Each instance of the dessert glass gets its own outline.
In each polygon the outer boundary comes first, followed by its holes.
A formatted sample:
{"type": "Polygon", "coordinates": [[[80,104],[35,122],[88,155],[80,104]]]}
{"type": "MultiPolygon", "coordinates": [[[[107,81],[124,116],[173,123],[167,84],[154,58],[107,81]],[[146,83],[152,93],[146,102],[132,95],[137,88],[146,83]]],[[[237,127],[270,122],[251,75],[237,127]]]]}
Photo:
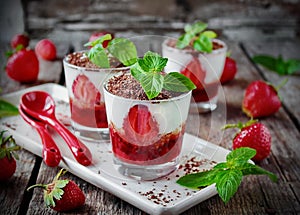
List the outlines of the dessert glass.
{"type": "Polygon", "coordinates": [[[114,159],[114,163],[119,172],[124,175],[140,180],[152,180],[167,175],[176,169],[179,162],[186,122],[189,110],[191,95],[191,91],[176,96],[168,99],[158,100],[142,100],[126,98],[112,94],[108,89],[106,82],[104,85],[104,92],[108,121],[114,159]]]}
{"type": "Polygon", "coordinates": [[[176,39],[167,38],[162,45],[162,56],[168,58],[169,60],[165,68],[166,73],[167,72],[179,71],[186,75],[193,81],[197,88],[193,90],[192,95],[193,97],[191,105],[192,109],[197,109],[197,111],[201,113],[215,110],[217,108],[218,94],[219,89],[221,84],[219,80],[222,74],[225,62],[226,55],[227,49],[227,45],[222,41],[218,39],[213,39],[214,48],[215,47],[211,53],[203,53],[196,51],[192,48],[186,49],[179,49],[175,47],[176,39]]]}
{"type": "MultiPolygon", "coordinates": [[[[100,141],[109,139],[108,128],[102,84],[113,74],[123,71],[129,71],[129,67],[107,68],[89,68],[75,65],[70,63],[70,55],[67,55],[63,60],[64,69],[66,85],[68,91],[71,115],[71,125],[77,137],[91,141],[100,141]]],[[[81,51],[82,53],[87,51],[81,51]]]]}

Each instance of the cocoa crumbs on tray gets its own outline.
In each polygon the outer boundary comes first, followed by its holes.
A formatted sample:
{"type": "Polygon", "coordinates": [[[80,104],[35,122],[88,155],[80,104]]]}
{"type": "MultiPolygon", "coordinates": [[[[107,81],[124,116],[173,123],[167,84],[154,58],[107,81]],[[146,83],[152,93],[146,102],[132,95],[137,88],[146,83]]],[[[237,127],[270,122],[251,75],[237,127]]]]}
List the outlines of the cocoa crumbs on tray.
{"type": "MultiPolygon", "coordinates": [[[[142,100],[149,100],[142,87],[138,81],[129,73],[122,73],[121,75],[115,76],[110,79],[107,84],[107,90],[111,93],[118,96],[131,99],[142,100]]],[[[179,95],[183,93],[169,92],[171,91],[162,90],[162,92],[156,97],[152,100],[162,100],[171,98],[179,95]]]]}

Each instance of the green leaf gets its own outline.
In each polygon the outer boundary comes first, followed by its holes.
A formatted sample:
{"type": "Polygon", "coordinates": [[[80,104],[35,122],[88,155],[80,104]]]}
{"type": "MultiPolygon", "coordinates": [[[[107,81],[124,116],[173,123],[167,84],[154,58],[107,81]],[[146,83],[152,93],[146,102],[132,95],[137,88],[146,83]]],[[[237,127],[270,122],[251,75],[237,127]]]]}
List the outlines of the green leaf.
{"type": "Polygon", "coordinates": [[[204,35],[207,37],[213,39],[211,38],[216,38],[217,36],[217,34],[213,31],[205,31],[201,34],[204,35]]]}
{"type": "Polygon", "coordinates": [[[194,38],[195,35],[188,33],[181,35],[178,39],[176,43],[176,47],[180,49],[182,49],[188,46],[193,38],[194,38]]]}
{"type": "Polygon", "coordinates": [[[177,180],[177,183],[183,186],[193,189],[198,189],[202,187],[208,186],[215,183],[216,181],[216,176],[218,171],[219,173],[219,170],[208,170],[210,171],[205,171],[197,173],[191,174],[186,175],[182,177],[177,180]]]}
{"type": "Polygon", "coordinates": [[[0,118],[10,116],[14,116],[19,114],[18,109],[17,107],[10,103],[2,99],[0,99],[0,118]]]}
{"type": "Polygon", "coordinates": [[[166,65],[169,59],[161,57],[159,54],[149,51],[147,52],[146,52],[143,58],[144,59],[138,59],[138,63],[141,68],[146,72],[161,72],[166,65]]]}
{"type": "Polygon", "coordinates": [[[169,72],[164,78],[163,88],[170,91],[179,92],[187,92],[196,88],[196,87],[192,81],[188,78],[182,74],[177,72],[169,72]]]}
{"type": "Polygon", "coordinates": [[[226,160],[229,165],[231,166],[235,166],[246,163],[252,158],[255,156],[256,152],[256,150],[248,147],[240,147],[242,148],[238,148],[232,151],[226,156],[226,160]]]}
{"type": "Polygon", "coordinates": [[[101,68],[109,68],[110,66],[109,59],[106,53],[105,49],[101,48],[102,46],[103,45],[99,44],[94,47],[88,52],[88,58],[95,64],[101,68]]]}
{"type": "Polygon", "coordinates": [[[294,59],[289,59],[285,61],[280,55],[276,58],[272,56],[268,55],[257,55],[252,58],[252,59],[254,62],[261,65],[267,69],[271,71],[275,72],[280,75],[290,75],[300,70],[300,60],[294,59]]]}
{"type": "Polygon", "coordinates": [[[222,200],[226,203],[230,200],[230,199],[236,192],[242,180],[242,178],[243,176],[241,171],[233,169],[229,169],[231,170],[227,170],[218,172],[217,177],[216,175],[217,179],[216,185],[217,191],[222,200]]]}
{"type": "Polygon", "coordinates": [[[212,52],[213,47],[212,43],[211,38],[210,38],[203,34],[201,34],[194,42],[193,46],[195,50],[200,51],[198,52],[203,52],[208,53],[212,52]]]}
{"type": "Polygon", "coordinates": [[[261,175],[267,175],[273,182],[277,182],[278,179],[276,175],[260,167],[250,163],[246,163],[242,165],[238,168],[243,172],[243,175],[248,175],[252,174],[261,175]]]}
{"type": "Polygon", "coordinates": [[[109,44],[107,48],[109,52],[110,53],[115,57],[123,64],[126,66],[129,66],[135,63],[137,59],[137,51],[135,46],[134,43],[127,39],[123,38],[114,38],[109,44]]]}
{"type": "Polygon", "coordinates": [[[287,67],[287,74],[290,75],[298,71],[300,71],[300,60],[295,59],[291,59],[286,61],[287,67]]]}
{"type": "Polygon", "coordinates": [[[141,84],[147,96],[150,100],[158,96],[159,94],[162,90],[163,86],[163,82],[164,80],[162,75],[158,73],[149,73],[149,74],[141,76],[140,84],[141,84]]]}

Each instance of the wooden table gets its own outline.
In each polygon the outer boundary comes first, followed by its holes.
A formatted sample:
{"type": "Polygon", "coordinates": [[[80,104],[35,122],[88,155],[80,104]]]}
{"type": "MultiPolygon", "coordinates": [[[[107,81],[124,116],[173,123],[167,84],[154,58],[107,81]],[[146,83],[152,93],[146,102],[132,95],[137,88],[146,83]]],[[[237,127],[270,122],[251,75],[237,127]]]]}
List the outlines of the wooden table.
{"type": "MultiPolygon", "coordinates": [[[[270,54],[276,56],[280,54],[285,58],[300,58],[300,40],[291,41],[264,41],[236,43],[232,41],[226,41],[232,54],[231,56],[237,61],[238,73],[233,81],[223,87],[225,94],[225,101],[219,102],[219,108],[225,108],[225,117],[226,123],[246,122],[248,118],[242,113],[241,106],[244,90],[250,82],[260,79],[266,80],[276,85],[280,83],[284,78],[288,78],[287,84],[281,89],[280,95],[284,104],[275,115],[259,120],[269,128],[272,136],[272,151],[270,156],[258,165],[276,174],[279,179],[278,183],[272,183],[267,176],[246,176],[234,197],[227,204],[223,203],[218,195],[211,198],[187,210],[182,214],[300,214],[300,149],[299,145],[300,135],[300,108],[300,81],[299,72],[291,76],[280,76],[265,69],[251,61],[251,56],[258,54],[270,54]]],[[[15,174],[8,182],[0,184],[0,214],[58,214],[52,210],[44,208],[43,194],[42,190],[26,191],[27,186],[37,183],[47,182],[58,172],[59,168],[50,168],[43,163],[41,158],[23,149],[19,153],[20,159],[17,163],[17,169],[15,174]]],[[[67,176],[78,184],[86,195],[85,207],[67,214],[144,214],[146,213],[109,193],[100,189],[67,172],[67,176]]],[[[191,113],[189,117],[189,123],[187,131],[228,149],[232,149],[232,139],[236,130],[221,131],[220,128],[223,123],[224,115],[217,114],[218,108],[216,112],[200,115],[191,113]],[[200,127],[193,126],[193,119],[201,120],[200,127]]],[[[61,78],[62,66],[60,60],[53,62],[42,62],[48,65],[43,68],[44,79],[33,85],[49,82],[64,84],[61,78]]],[[[4,71],[1,71],[1,86],[3,94],[29,87],[29,85],[23,85],[8,79],[4,71]]],[[[58,47],[62,56],[67,52],[68,47],[58,47]]],[[[1,70],[4,70],[5,60],[2,55],[1,60],[1,70]]],[[[5,50],[9,45],[1,43],[1,50],[5,50]]]]}

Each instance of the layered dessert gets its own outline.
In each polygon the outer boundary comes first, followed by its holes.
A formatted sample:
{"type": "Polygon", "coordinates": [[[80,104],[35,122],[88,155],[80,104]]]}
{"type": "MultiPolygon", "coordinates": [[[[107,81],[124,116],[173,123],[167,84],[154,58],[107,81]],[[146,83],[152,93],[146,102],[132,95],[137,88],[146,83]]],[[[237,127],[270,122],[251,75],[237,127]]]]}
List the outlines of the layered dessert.
{"type": "Polygon", "coordinates": [[[129,68],[125,68],[115,59],[112,60],[113,68],[100,68],[89,60],[84,51],[71,53],[65,57],[64,63],[66,83],[68,90],[69,98],[70,102],[71,118],[72,122],[84,127],[99,128],[107,128],[108,126],[105,107],[103,92],[102,86],[104,81],[108,78],[115,72],[117,72],[129,70],[129,68]]]}
{"type": "Polygon", "coordinates": [[[176,39],[169,39],[163,42],[163,56],[169,58],[168,64],[166,66],[165,71],[179,71],[183,74],[191,79],[197,88],[192,92],[193,98],[195,102],[206,102],[213,99],[217,96],[220,83],[219,79],[222,73],[224,66],[227,48],[225,43],[217,39],[213,39],[213,49],[211,53],[201,53],[195,50],[189,46],[183,49],[176,49],[176,39]]]}
{"type": "Polygon", "coordinates": [[[107,106],[107,114],[109,121],[109,127],[113,151],[116,158],[126,163],[146,166],[151,165],[164,164],[170,162],[175,162],[180,153],[182,144],[183,136],[185,129],[185,124],[187,117],[190,99],[190,93],[177,93],[164,90],[153,100],[148,100],[140,84],[132,77],[130,73],[115,76],[109,80],[105,86],[105,98],[107,106]]]}

